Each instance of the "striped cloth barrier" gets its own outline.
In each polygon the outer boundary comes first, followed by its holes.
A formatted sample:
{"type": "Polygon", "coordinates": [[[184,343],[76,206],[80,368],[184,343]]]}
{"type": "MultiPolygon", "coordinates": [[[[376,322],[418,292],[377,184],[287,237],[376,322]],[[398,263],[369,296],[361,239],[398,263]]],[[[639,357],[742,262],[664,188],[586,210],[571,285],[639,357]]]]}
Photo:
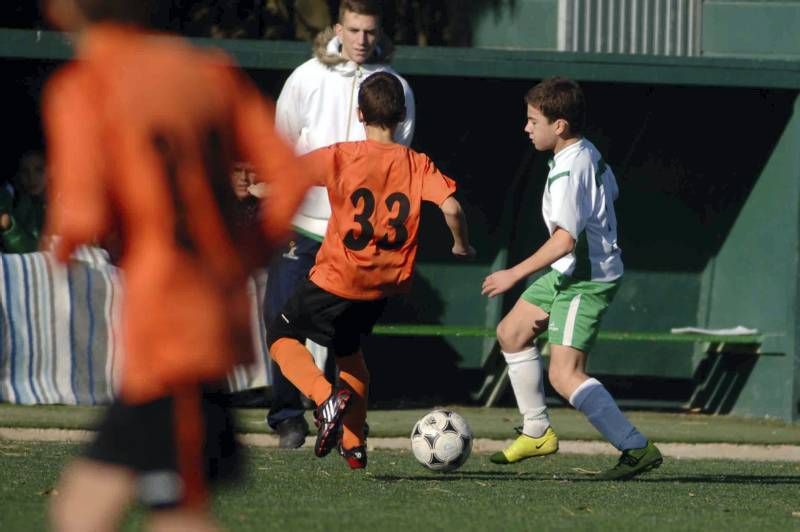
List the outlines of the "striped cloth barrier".
{"type": "MultiPolygon", "coordinates": [[[[114,397],[122,354],[122,342],[118,328],[122,287],[120,271],[109,263],[107,253],[103,249],[86,247],[77,251],[68,267],[56,264],[48,253],[0,254],[0,402],[24,404],[65,404],[92,405],[108,403],[114,397]]],[[[261,311],[266,282],[266,272],[261,272],[249,281],[253,338],[258,361],[252,366],[236,368],[228,377],[228,387],[233,392],[267,385],[271,379],[261,311]]]]}

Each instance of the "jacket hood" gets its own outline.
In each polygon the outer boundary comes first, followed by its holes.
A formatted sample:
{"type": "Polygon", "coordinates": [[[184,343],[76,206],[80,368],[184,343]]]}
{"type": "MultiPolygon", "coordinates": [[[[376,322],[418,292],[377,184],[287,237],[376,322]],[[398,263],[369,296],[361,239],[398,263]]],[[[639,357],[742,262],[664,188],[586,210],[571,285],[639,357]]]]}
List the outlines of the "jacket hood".
{"type": "MultiPolygon", "coordinates": [[[[333,27],[328,27],[317,35],[314,40],[313,47],[314,56],[324,65],[328,67],[333,67],[347,62],[347,59],[341,56],[339,52],[341,45],[333,27]]],[[[390,39],[382,33],[372,55],[367,62],[369,64],[388,64],[391,60],[394,51],[394,47],[390,39]]]]}

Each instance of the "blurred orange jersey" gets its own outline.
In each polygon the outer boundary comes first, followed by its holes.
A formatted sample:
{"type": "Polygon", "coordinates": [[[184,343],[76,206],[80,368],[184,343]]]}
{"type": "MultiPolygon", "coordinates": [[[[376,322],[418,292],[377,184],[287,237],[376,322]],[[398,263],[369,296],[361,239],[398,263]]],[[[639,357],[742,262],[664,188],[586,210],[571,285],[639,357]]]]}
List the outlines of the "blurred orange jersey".
{"type": "Polygon", "coordinates": [[[122,398],[137,403],[165,395],[173,386],[220,379],[237,363],[252,360],[252,340],[246,283],[248,274],[266,252],[287,235],[292,217],[311,181],[289,147],[274,133],[272,107],[221,52],[200,51],[179,38],[146,33],[114,25],[97,25],[86,34],[78,51],[78,60],[62,68],[47,85],[43,105],[50,171],[48,234],[56,236],[56,257],[65,262],[76,246],[94,242],[113,232],[120,233],[125,287],[123,330],[126,356],[122,376],[122,398]],[[233,224],[236,201],[229,177],[234,160],[250,160],[269,190],[260,227],[242,228],[233,224]]]}
{"type": "Polygon", "coordinates": [[[441,173],[427,156],[398,144],[388,144],[367,140],[341,143],[317,150],[305,156],[324,180],[330,200],[332,213],[322,245],[310,274],[311,281],[322,289],[346,299],[361,300],[376,299],[407,290],[412,277],[418,244],[418,233],[422,200],[440,205],[456,191],[455,182],[441,173]]]}

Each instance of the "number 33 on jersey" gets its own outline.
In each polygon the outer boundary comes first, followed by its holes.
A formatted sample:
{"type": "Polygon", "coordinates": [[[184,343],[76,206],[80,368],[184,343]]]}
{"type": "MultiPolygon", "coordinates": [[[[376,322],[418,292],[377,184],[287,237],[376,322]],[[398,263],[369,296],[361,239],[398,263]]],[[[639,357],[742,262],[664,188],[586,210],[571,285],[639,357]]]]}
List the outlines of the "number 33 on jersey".
{"type": "Polygon", "coordinates": [[[371,300],[405,291],[412,277],[422,202],[427,201],[440,205],[456,191],[455,182],[440,172],[427,156],[397,144],[386,144],[366,139],[366,141],[340,143],[310,153],[304,157],[315,167],[319,184],[327,186],[332,212],[326,234],[310,277],[316,285],[341,297],[360,300],[371,300]]]}

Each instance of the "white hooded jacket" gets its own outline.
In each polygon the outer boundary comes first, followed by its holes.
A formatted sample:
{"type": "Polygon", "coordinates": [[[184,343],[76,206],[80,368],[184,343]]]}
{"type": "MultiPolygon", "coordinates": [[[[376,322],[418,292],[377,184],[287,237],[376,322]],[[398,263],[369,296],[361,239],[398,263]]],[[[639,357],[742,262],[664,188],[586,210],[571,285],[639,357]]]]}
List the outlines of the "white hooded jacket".
{"type": "MultiPolygon", "coordinates": [[[[376,72],[385,71],[395,75],[399,78],[404,88],[406,103],[406,119],[398,125],[395,135],[396,142],[409,146],[413,136],[415,120],[415,102],[410,86],[386,63],[387,55],[377,46],[372,62],[359,65],[340,56],[341,43],[329,29],[318,36],[315,47],[315,56],[295,69],[287,80],[277,101],[276,112],[276,127],[295,147],[297,153],[302,154],[338,142],[364,140],[366,136],[364,126],[357,120],[358,92],[362,80],[376,72]]],[[[325,187],[312,187],[292,223],[298,231],[317,240],[322,240],[331,214],[330,205],[325,187]]]]}

